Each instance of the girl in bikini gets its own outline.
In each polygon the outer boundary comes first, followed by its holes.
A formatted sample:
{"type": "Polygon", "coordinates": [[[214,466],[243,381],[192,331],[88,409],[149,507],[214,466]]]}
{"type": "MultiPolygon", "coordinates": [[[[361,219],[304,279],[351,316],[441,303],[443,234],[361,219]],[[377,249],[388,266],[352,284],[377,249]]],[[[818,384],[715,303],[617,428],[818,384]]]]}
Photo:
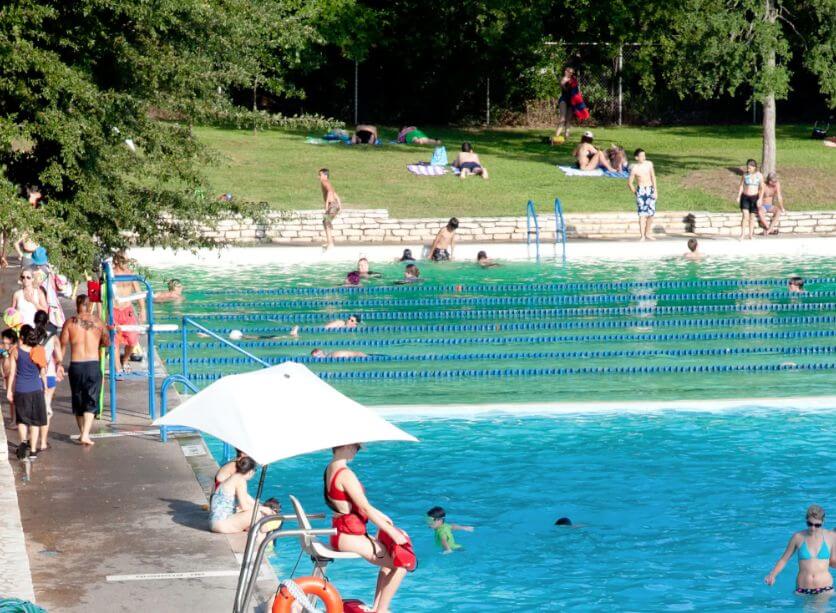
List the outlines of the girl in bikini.
{"type": "Polygon", "coordinates": [[[397,544],[401,545],[407,542],[401,531],[396,528],[390,518],[371,505],[366,497],[364,488],[348,465],[362,447],[359,443],[334,448],[332,460],[324,472],[324,500],[334,512],[332,524],[338,533],[331,537],[331,547],[336,550],[357,553],[372,564],[380,567],[372,611],[379,613],[388,613],[393,599],[406,572],[405,568],[395,566],[391,557],[384,546],[367,532],[367,524],[370,520],[378,528],[379,533],[384,532],[397,544]]]}
{"type": "Polygon", "coordinates": [[[742,217],[741,222],[739,240],[743,240],[745,231],[748,225],[748,239],[752,239],[754,234],[755,217],[758,213],[758,210],[762,203],[764,188],[764,183],[763,176],[758,170],[757,162],[753,159],[748,159],[746,170],[741,180],[736,201],[739,202],[742,217]]]}
{"type": "Polygon", "coordinates": [[[798,556],[798,570],[795,592],[800,595],[818,595],[823,594],[829,597],[833,591],[833,580],[829,570],[831,553],[836,547],[836,533],[823,528],[825,513],[821,506],[812,505],[807,509],[806,518],[807,529],[793,534],[784,552],[772,570],[765,578],[765,584],[772,586],[776,578],[794,553],[798,556]]]}

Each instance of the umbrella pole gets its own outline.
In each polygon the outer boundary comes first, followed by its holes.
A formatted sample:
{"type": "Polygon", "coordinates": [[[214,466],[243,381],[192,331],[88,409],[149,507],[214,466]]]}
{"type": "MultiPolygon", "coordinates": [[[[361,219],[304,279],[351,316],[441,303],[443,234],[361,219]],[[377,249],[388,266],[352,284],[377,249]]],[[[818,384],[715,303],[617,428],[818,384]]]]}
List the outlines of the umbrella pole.
{"type": "Polygon", "coordinates": [[[249,581],[250,577],[249,567],[251,562],[251,550],[257,540],[252,534],[252,529],[256,522],[267,471],[267,464],[263,465],[253,509],[250,527],[248,531],[248,537],[242,561],[242,566],[236,590],[233,613],[239,612],[239,607],[240,599],[245,590],[245,584],[249,581]]]}

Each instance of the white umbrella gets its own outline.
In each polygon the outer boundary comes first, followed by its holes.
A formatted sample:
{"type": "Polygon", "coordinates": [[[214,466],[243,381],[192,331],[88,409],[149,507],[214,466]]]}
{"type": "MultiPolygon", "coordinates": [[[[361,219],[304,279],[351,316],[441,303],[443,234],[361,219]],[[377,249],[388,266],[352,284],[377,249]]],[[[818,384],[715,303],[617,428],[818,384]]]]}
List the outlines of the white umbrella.
{"type": "Polygon", "coordinates": [[[168,414],[154,421],[154,425],[191,427],[216,437],[241,450],[262,465],[298,455],[347,444],[387,440],[418,441],[415,437],[396,427],[368,408],[347,397],[322,380],[302,364],[287,361],[277,366],[221,378],[193,396],[168,414]]]}

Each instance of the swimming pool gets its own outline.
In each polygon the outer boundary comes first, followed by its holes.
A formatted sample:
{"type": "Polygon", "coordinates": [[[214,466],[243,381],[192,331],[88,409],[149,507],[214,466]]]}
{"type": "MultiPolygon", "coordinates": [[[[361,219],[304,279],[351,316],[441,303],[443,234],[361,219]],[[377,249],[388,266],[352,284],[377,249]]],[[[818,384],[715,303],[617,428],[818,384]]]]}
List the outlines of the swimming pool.
{"type": "MultiPolygon", "coordinates": [[[[832,489],[826,476],[836,465],[830,441],[836,407],[779,397],[835,395],[834,370],[794,370],[527,376],[465,376],[418,379],[330,379],[336,387],[364,404],[403,405],[403,416],[387,407],[394,421],[421,440],[420,444],[373,444],[353,463],[372,500],[412,535],[419,558],[419,571],[407,577],[393,606],[400,611],[702,610],[745,611],[798,608],[802,601],[793,595],[794,560],[770,589],[762,583],[793,531],[803,527],[803,510],[814,501],[832,512],[832,489]],[[447,557],[436,550],[423,514],[433,505],[445,506],[451,522],[476,526],[474,534],[456,533],[463,550],[447,557]],[[745,407],[715,413],[711,402],[698,405],[707,410],[642,412],[652,399],[654,407],[677,406],[680,399],[773,398],[770,409],[743,400],[745,407]],[[452,404],[495,405],[496,411],[467,417],[453,415],[452,404]],[[554,527],[559,516],[570,516],[579,528],[554,527]],[[587,412],[586,406],[609,400],[606,412],[587,412]],[[576,402],[559,414],[556,401],[576,402]],[[522,401],[542,404],[528,412],[522,401]]],[[[335,333],[303,330],[301,341],[256,339],[242,343],[261,357],[307,356],[314,343],[329,349],[352,346],[363,340],[405,341],[372,348],[386,358],[378,361],[310,364],[319,373],[443,370],[460,367],[456,360],[411,359],[420,356],[486,353],[565,353],[642,351],[646,354],[508,358],[509,368],[532,361],[557,368],[596,367],[804,364],[833,362],[834,343],[833,324],[823,319],[833,315],[832,282],[809,286],[816,295],[792,299],[781,293],[783,286],[736,283],[799,274],[811,279],[836,277],[836,258],[750,260],[719,258],[697,264],[673,260],[576,262],[570,265],[517,263],[482,271],[470,265],[431,266],[420,263],[427,284],[454,286],[430,297],[422,290],[384,294],[367,292],[352,299],[387,301],[363,309],[367,329],[387,325],[488,325],[488,329],[335,333]],[[615,297],[586,304],[474,304],[450,302],[475,297],[504,299],[524,296],[615,297]],[[474,284],[650,283],[646,286],[537,290],[467,291],[474,284]],[[493,324],[562,323],[592,326],[538,330],[489,328],[493,324]],[[431,320],[373,319],[374,314],[445,312],[431,320]],[[532,314],[534,309],[646,309],[639,311],[532,314]],[[728,306],[730,310],[662,312],[662,307],[728,306]],[[509,311],[518,307],[530,311],[520,315],[469,315],[480,310],[509,311]],[[488,339],[464,344],[435,344],[428,341],[447,338],[488,339]],[[694,288],[692,281],[725,279],[734,283],[694,288]],[[443,306],[404,302],[427,298],[444,300],[443,306]],[[705,295],[729,292],[748,296],[707,299],[705,295]],[[662,294],[692,294],[686,299],[658,298],[662,294]],[[719,350],[710,354],[687,354],[696,349],[719,350]],[[790,308],[821,303],[808,311],[790,308]],[[659,282],[685,284],[666,289],[659,282]],[[717,338],[680,336],[705,333],[717,338]]],[[[234,327],[256,335],[279,335],[304,314],[318,321],[356,310],[336,301],[322,306],[267,305],[283,300],[345,299],[339,291],[292,296],[247,292],[291,287],[332,288],[343,281],[346,265],[327,264],[311,266],[265,266],[255,269],[156,268],[158,277],[179,276],[187,286],[188,303],[163,308],[172,322],[185,312],[219,331],[234,327]],[[251,314],[251,320],[216,318],[230,313],[251,314]],[[218,303],[250,303],[218,308],[218,303]]],[[[310,512],[324,510],[321,478],[329,454],[319,453],[284,461],[269,469],[266,495],[296,495],[310,512]]],[[[349,561],[333,564],[328,573],[344,595],[371,601],[375,572],[367,563],[349,561]]],[[[212,375],[252,368],[242,363],[197,360],[234,357],[227,349],[196,345],[190,349],[190,373],[212,375]]],[[[295,543],[280,543],[274,563],[280,576],[309,574],[310,566],[295,543]]],[[[172,372],[179,370],[177,341],[163,337],[160,352],[172,372]]],[[[460,362],[469,370],[488,370],[496,359],[468,357],[460,362]]],[[[400,265],[373,263],[390,280],[401,275],[400,265]]],[[[220,443],[208,440],[212,453],[220,457],[220,443]]],[[[212,342],[192,335],[190,343],[212,342]]]]}
{"type": "MultiPolygon", "coordinates": [[[[352,464],[365,485],[370,499],[412,535],[419,561],[419,570],[406,578],[394,604],[397,611],[605,611],[755,611],[799,608],[802,601],[792,594],[796,565],[793,559],[771,589],[762,583],[793,531],[804,528],[804,511],[811,502],[821,503],[832,515],[835,501],[828,476],[836,467],[836,453],[832,446],[833,414],[828,412],[764,411],[756,408],[731,412],[532,416],[497,415],[476,419],[445,418],[396,420],[398,425],[420,438],[420,444],[372,444],[352,464]],[[443,505],[451,522],[476,526],[475,533],[455,533],[464,550],[446,556],[437,551],[422,515],[433,505],[443,505]],[[552,525],[562,515],[583,527],[567,528],[552,525]]],[[[269,468],[267,493],[285,499],[289,492],[297,496],[309,512],[327,510],[322,500],[322,472],[329,458],[324,452],[285,461],[269,468]]],[[[347,561],[331,564],[328,574],[344,595],[371,600],[375,571],[363,562],[347,561]]],[[[281,543],[274,563],[280,576],[287,577],[300,557],[297,543],[281,543]]],[[[311,564],[303,555],[295,576],[309,575],[311,564]]]]}
{"type": "MultiPolygon", "coordinates": [[[[470,264],[422,265],[425,284],[419,287],[390,286],[403,273],[401,264],[373,263],[384,279],[369,281],[360,291],[335,289],[344,280],[346,265],[270,266],[238,269],[177,267],[154,270],[159,277],[178,276],[186,282],[187,304],[179,306],[163,305],[162,320],[185,312],[225,336],[234,328],[246,335],[240,346],[273,363],[293,358],[304,362],[343,392],[366,404],[415,404],[659,400],[832,395],[836,390],[831,370],[813,368],[836,362],[836,258],[773,258],[768,261],[719,258],[692,264],[679,259],[617,262],[604,260],[562,265],[515,262],[486,271],[470,264]],[[325,350],[354,349],[371,355],[361,360],[314,360],[308,355],[316,346],[325,350]],[[809,295],[789,297],[782,280],[792,273],[827,282],[808,283],[809,295]],[[364,320],[357,331],[323,331],[318,325],[356,313],[364,320]],[[303,326],[298,341],[286,336],[293,324],[303,326]]],[[[199,338],[193,330],[189,338],[188,372],[201,385],[225,373],[251,369],[258,366],[211,339],[199,338]]],[[[180,341],[163,337],[159,350],[171,373],[182,369],[180,341]]]]}

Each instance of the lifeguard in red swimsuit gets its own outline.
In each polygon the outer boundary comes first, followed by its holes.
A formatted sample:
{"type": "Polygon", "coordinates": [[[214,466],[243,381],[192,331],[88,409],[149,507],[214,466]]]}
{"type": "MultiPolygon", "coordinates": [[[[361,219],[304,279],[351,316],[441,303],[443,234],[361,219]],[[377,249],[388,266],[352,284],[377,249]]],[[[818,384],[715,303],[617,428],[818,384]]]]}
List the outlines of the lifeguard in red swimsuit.
{"type": "Polygon", "coordinates": [[[407,542],[406,536],[393,524],[390,518],[371,505],[367,499],[363,487],[351,469],[347,466],[361,448],[361,444],[353,444],[333,448],[333,460],[325,470],[324,479],[325,501],[334,512],[332,524],[338,533],[331,537],[331,547],[336,550],[357,553],[371,563],[380,567],[372,610],[378,613],[388,613],[393,599],[406,572],[405,568],[396,566],[383,544],[367,533],[367,524],[370,520],[382,533],[386,533],[396,543],[401,545],[407,542]]]}

